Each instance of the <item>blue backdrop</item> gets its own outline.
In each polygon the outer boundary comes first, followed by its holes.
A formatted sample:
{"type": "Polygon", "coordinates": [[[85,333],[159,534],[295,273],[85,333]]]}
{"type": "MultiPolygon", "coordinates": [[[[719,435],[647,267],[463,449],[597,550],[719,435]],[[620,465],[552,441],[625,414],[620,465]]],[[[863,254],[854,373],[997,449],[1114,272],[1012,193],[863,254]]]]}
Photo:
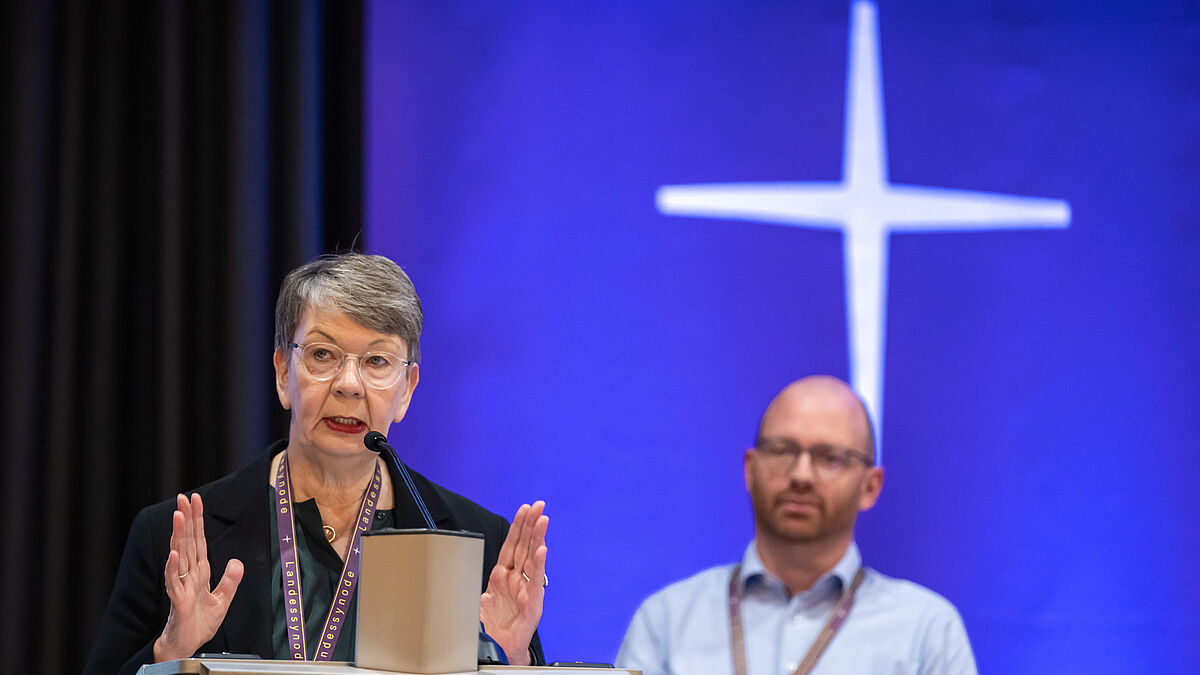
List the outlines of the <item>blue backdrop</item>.
{"type": "MultiPolygon", "coordinates": [[[[1064,219],[1050,229],[892,232],[881,284],[863,292],[881,303],[878,354],[850,347],[867,325],[847,318],[849,263],[837,222],[794,228],[731,209],[724,217],[695,217],[657,208],[662,185],[783,181],[843,187],[852,7],[846,2],[630,2],[371,2],[367,13],[367,242],[408,269],[426,306],[422,378],[407,420],[392,430],[395,443],[417,469],[509,517],[520,502],[544,497],[550,516],[550,585],[541,631],[551,659],[611,660],[638,601],[673,580],[739,556],[753,529],[740,464],[762,409],[780,387],[803,374],[879,375],[886,482],[881,502],[859,520],[859,541],[868,565],[930,586],[959,606],[983,670],[1004,673],[1200,672],[1199,523],[1195,486],[1200,482],[1200,235],[1200,9],[1188,2],[1002,3],[954,0],[889,1],[877,11],[882,100],[885,185],[919,185],[1055,200],[1064,219]]],[[[861,221],[896,217],[878,192],[846,192],[844,206],[861,221]]]]}

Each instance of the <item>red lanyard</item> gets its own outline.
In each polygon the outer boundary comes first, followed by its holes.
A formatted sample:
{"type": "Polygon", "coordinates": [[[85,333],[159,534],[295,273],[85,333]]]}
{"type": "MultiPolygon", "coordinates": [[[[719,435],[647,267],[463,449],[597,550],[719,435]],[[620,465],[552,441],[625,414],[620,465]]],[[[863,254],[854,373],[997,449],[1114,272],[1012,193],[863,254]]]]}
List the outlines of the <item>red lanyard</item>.
{"type": "MultiPolygon", "coordinates": [[[[280,461],[275,483],[275,494],[277,514],[277,525],[284,596],[284,605],[289,649],[292,660],[307,660],[307,652],[300,574],[296,548],[296,535],[286,451],[280,461]]],[[[314,661],[330,661],[357,584],[361,562],[360,536],[369,529],[381,490],[381,473],[377,462],[371,485],[365,490],[350,545],[326,620],[321,631],[314,661]]]]}
{"type": "MultiPolygon", "coordinates": [[[[844,622],[854,602],[855,595],[865,575],[864,568],[859,567],[850,585],[842,594],[831,615],[804,657],[791,675],[809,675],[817,662],[844,622]]],[[[747,675],[745,640],[741,619],[740,602],[741,594],[738,589],[741,566],[740,562],[734,569],[729,582],[729,611],[731,634],[731,652],[735,675],[747,675]]]]}

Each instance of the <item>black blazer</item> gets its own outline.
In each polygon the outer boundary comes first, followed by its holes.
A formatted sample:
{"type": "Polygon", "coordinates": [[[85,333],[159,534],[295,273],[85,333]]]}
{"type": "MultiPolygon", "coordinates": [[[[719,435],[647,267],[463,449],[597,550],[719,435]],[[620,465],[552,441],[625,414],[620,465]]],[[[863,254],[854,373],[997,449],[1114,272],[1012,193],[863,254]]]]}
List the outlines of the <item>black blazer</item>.
{"type": "MultiPolygon", "coordinates": [[[[279,441],[252,464],[196,490],[204,500],[204,524],[212,577],[219,580],[229,560],[237,557],[245,566],[245,574],[217,633],[197,651],[255,654],[274,659],[271,640],[273,617],[269,585],[274,561],[270,557],[271,517],[268,475],[272,457],[286,447],[286,441],[279,441]]],[[[133,522],[116,577],[114,587],[84,674],[135,673],[142,664],[154,661],[153,644],[165,626],[170,606],[163,579],[171,532],[175,498],[142,509],[133,522]]],[[[482,533],[485,537],[484,564],[481,585],[483,591],[509,528],[507,520],[411,471],[412,477],[438,528],[482,533]]],[[[389,466],[394,492],[394,519],[397,528],[421,528],[425,526],[417,507],[404,497],[403,480],[389,466]]],[[[536,631],[530,644],[534,663],[545,663],[536,631]]]]}

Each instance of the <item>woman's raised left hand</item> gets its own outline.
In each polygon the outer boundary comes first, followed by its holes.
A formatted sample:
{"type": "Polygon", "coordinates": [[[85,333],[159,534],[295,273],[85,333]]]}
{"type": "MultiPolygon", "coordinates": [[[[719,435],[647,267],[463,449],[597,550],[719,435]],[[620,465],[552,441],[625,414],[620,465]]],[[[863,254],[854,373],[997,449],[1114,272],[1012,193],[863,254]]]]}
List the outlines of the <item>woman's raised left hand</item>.
{"type": "Polygon", "coordinates": [[[547,550],[545,539],[549,518],[543,514],[545,503],[537,500],[533,505],[523,504],[517,512],[490,576],[488,586],[481,598],[481,618],[485,631],[502,647],[512,665],[530,665],[529,645],[541,617],[547,579],[545,569],[547,550]]]}

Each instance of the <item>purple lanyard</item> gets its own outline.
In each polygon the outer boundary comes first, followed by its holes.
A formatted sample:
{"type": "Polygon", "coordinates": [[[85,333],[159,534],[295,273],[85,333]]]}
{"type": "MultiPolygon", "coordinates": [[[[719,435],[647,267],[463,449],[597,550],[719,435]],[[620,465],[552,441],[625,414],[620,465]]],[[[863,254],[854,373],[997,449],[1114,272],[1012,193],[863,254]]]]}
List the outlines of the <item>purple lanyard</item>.
{"type": "MultiPolygon", "coordinates": [[[[859,567],[851,583],[844,591],[828,620],[801,661],[791,675],[806,675],[812,671],[820,657],[841,627],[853,605],[856,593],[865,576],[864,567],[859,567]]],[[[739,581],[741,566],[740,562],[733,570],[729,583],[728,604],[731,634],[731,653],[735,675],[746,675],[747,671],[744,633],[741,620],[739,581]]]]}
{"type": "MultiPolygon", "coordinates": [[[[297,558],[295,521],[293,516],[290,478],[286,451],[280,461],[275,482],[277,517],[277,532],[280,554],[288,644],[292,660],[306,660],[308,651],[304,625],[300,572],[297,558]]],[[[381,473],[377,462],[373,478],[361,501],[357,523],[328,614],[321,632],[314,661],[330,661],[357,584],[361,561],[360,536],[369,529],[381,490],[381,473]]]]}

